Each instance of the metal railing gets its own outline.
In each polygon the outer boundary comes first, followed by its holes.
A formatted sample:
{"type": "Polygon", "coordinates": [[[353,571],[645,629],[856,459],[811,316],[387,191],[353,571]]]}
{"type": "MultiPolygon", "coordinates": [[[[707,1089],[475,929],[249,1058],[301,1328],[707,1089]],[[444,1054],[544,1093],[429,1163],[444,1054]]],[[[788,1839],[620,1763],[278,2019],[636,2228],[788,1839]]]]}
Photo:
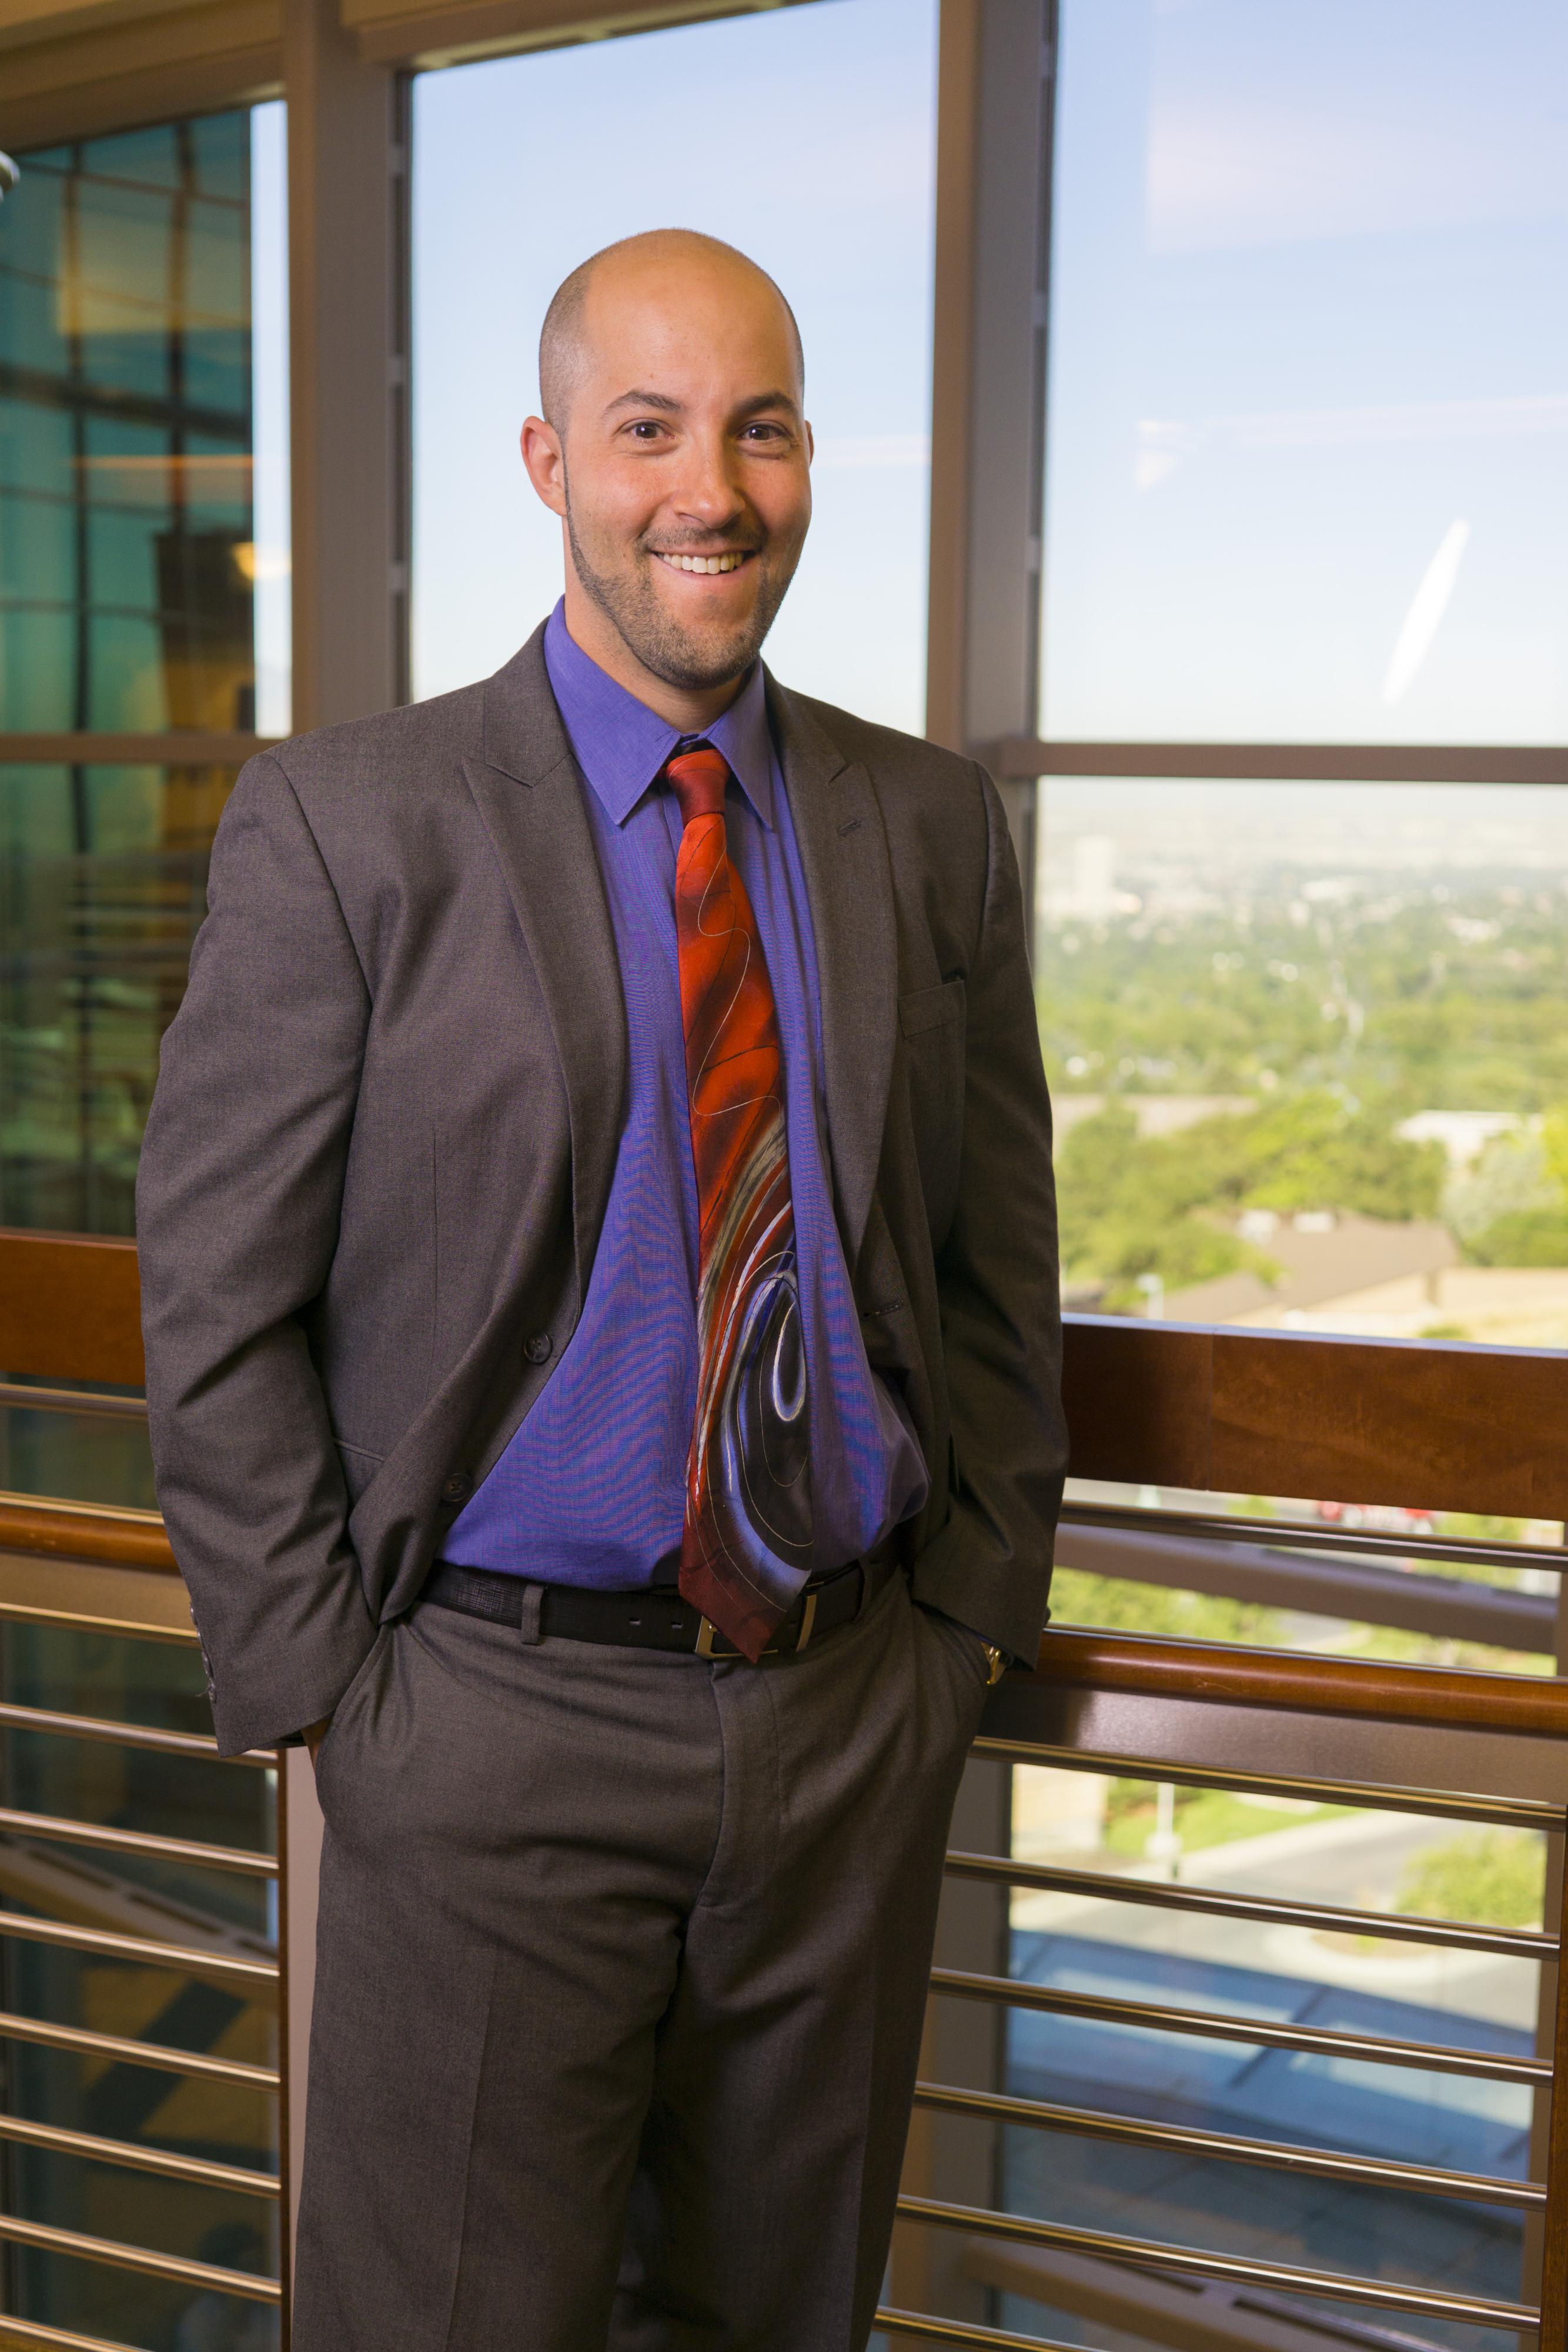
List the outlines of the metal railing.
{"type": "MultiPolygon", "coordinates": [[[[158,1515],[20,1496],[0,1496],[0,1553],[57,1562],[66,1589],[81,1569],[141,1570],[143,1597],[148,1571],[172,1579],[174,1563],[158,1515]]],[[[177,1941],[7,1909],[0,1911],[0,1937],[189,1975],[276,2006],[282,1991],[280,1964],[237,1932],[177,1941]]],[[[277,1854],[2,1806],[0,1833],[11,1849],[44,1854],[56,1846],[218,1873],[246,1881],[277,1882],[277,1854]]],[[[0,2242],[162,2282],[276,2307],[283,2302],[281,2279],[86,2233],[0,2211],[0,2242]]],[[[0,2142],[278,2205],[285,2186],[278,2174],[0,2114],[0,2142]]],[[[0,2042],[25,2043],[279,2097],[283,2084],[278,2067],[0,2011],[0,2042]]],[[[268,1750],[221,1760],[211,1736],[6,1702],[0,1705],[0,1729],[103,1744],[211,1765],[276,1771],[279,1759],[268,1750]]],[[[131,1574],[123,1614],[81,1603],[62,1589],[57,1604],[0,1593],[0,1620],[187,1646],[198,1641],[186,1608],[136,1610],[131,1574]]],[[[140,1400],[35,1388],[0,1382],[0,1405],[126,1419],[145,1417],[140,1400]]],[[[8,2343],[87,2352],[127,2352],[124,2346],[0,2311],[0,2332],[8,2343]]]]}
{"type": "MultiPolygon", "coordinates": [[[[1562,1684],[1107,1636],[1052,1633],[1035,1675],[1010,1676],[994,1696],[976,1755],[995,1767],[1022,1762],[1535,1830],[1560,1838],[1568,1818],[1567,1767],[1548,1762],[1568,1725],[1568,1692],[1562,1684]]],[[[1358,2305],[1506,2329],[1549,2352],[1568,2352],[1568,2119],[1552,2105],[1547,2163],[1529,2180],[1205,2129],[942,2078],[926,2070],[915,2093],[919,2115],[963,2128],[1034,2130],[1479,2205],[1545,2223],[1543,2286],[1534,2303],[1459,2294],[1056,2221],[906,2186],[900,2226],[957,2244],[964,2276],[981,2284],[1082,2310],[1109,2296],[1123,2315],[1144,2309],[1151,2342],[1186,2342],[1157,2298],[1185,2294],[1198,2344],[1286,2347],[1377,2340],[1350,2317],[1332,2321],[1322,2307],[1358,2305]],[[1320,2306],[1307,2333],[1282,2302],[1304,2295],[1320,2306]]],[[[1561,1554],[1534,1549],[1074,1502],[1065,1514],[1062,1559],[1099,1572],[1536,1651],[1552,1647],[1558,1601],[1385,1566],[1385,1561],[1561,1568],[1561,1554]]],[[[987,1968],[941,1966],[934,1973],[934,2005],[999,2021],[1014,2010],[1521,2086],[1545,2099],[1564,2059],[1561,2014],[1548,2052],[1534,2057],[1028,1984],[987,1968]]],[[[951,1879],[1003,1903],[1012,1891],[1078,1896],[1318,1933],[1366,1935],[1555,1967],[1560,1937],[1019,1860],[970,1841],[948,1855],[951,1879]]],[[[94,1600],[0,1594],[0,1619],[193,1646],[187,1612],[147,1604],[156,1580],[178,1601],[173,1558],[158,1516],[18,1495],[0,1496],[0,1550],[57,1562],[67,1585],[78,1562],[131,1571],[120,1608],[99,1580],[94,1600]]],[[[0,1935],[171,1969],[259,1994],[282,1992],[278,1961],[229,1944],[160,1939],[5,1911],[0,1935]]],[[[278,1871],[272,1856],[5,1808],[0,1835],[267,1879],[278,1871]]],[[[277,2176],[0,2116],[0,2140],[273,2200],[283,2193],[277,2176]]],[[[0,2239],[259,2303],[280,2301],[278,2282],[3,2215],[0,2239]]],[[[1,2013],[0,2037],[279,2094],[278,2069],[1,2013]]],[[[0,1727],[216,1763],[215,1743],[201,1736],[5,1703],[0,1727]]],[[[904,2296],[878,2312],[876,2326],[892,2340],[1053,2352],[1047,2339],[912,2307],[904,2296]]],[[[0,1381],[6,1407],[137,1420],[140,1400],[0,1381]]],[[[108,2352],[125,2347],[0,2314],[9,2340],[108,2352]]],[[[263,1751],[230,1760],[243,1769],[276,1769],[277,1757],[263,1751]]]]}
{"type": "MultiPolygon", "coordinates": [[[[1119,2278],[1133,2296],[1122,2326],[1164,2343],[1281,2342],[1281,2297],[1310,2299],[1313,2343],[1336,2332],[1322,2305],[1346,2305],[1508,2331],[1547,2352],[1568,2346],[1568,2098],[1552,2095],[1568,2063],[1568,1990],[1556,2000],[1549,2053],[1531,2057],[1038,1984],[972,1969],[937,1967],[932,1980],[936,1999],[1061,2015],[1093,2023],[1531,2086],[1549,2105],[1544,2177],[1518,2179],[1236,2134],[922,2078],[916,2108],[990,2126],[1045,2130],[1215,2161],[1515,2210],[1545,2221],[1541,2291],[1529,2302],[1285,2263],[928,2196],[907,2185],[898,2205],[903,2225],[961,2235],[965,2277],[1055,2306],[1108,2314],[1119,2278]],[[1244,2290],[1274,2313],[1252,2336],[1237,2320],[1221,2335],[1190,2332],[1179,2310],[1165,2333],[1149,2316],[1162,2280],[1244,2290]]],[[[993,1696],[976,1753],[998,1759],[1294,1796],[1538,1829],[1560,1842],[1568,1823],[1568,1685],[1553,1680],[1385,1666],[1359,1661],[1052,1631],[1033,1675],[1010,1675],[993,1696]]],[[[1539,1962],[1556,1971],[1563,1932],[1492,1927],[1051,1864],[958,1849],[947,1856],[951,1877],[995,1889],[1040,1891],[1241,1920],[1250,1925],[1365,1935],[1539,1962]]],[[[905,2301],[877,2315],[886,2335],[973,2347],[1040,2346],[1042,2339],[909,2309],[905,2301]]]]}

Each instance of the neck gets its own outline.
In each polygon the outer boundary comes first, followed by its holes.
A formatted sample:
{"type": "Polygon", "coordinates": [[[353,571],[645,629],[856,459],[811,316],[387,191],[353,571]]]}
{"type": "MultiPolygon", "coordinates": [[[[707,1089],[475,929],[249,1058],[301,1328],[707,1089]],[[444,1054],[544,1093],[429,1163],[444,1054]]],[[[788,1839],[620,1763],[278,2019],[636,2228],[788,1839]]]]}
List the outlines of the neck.
{"type": "Polygon", "coordinates": [[[569,564],[565,588],[565,621],[570,635],[580,648],[624,689],[683,735],[702,734],[737,699],[750,666],[736,677],[711,688],[686,688],[670,684],[645,667],[598,604],[587,595],[569,564]]]}

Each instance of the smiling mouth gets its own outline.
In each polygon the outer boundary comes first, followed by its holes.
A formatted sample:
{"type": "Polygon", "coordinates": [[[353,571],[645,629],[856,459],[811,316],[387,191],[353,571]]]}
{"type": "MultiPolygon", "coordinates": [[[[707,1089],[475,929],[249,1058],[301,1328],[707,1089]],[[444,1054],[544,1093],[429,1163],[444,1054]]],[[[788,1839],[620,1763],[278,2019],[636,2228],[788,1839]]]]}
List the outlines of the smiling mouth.
{"type": "Polygon", "coordinates": [[[689,554],[651,550],[662,563],[669,568],[691,574],[716,575],[734,572],[751,560],[756,551],[727,551],[712,554],[689,554]]]}

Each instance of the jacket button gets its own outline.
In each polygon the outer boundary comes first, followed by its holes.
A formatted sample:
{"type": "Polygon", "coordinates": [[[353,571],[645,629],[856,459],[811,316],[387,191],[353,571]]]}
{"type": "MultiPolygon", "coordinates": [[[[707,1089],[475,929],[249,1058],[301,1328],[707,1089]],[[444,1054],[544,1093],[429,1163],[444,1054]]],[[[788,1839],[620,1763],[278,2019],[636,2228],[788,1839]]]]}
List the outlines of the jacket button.
{"type": "Polygon", "coordinates": [[[551,1355],[553,1343],[551,1335],[547,1331],[540,1331],[531,1336],[525,1344],[524,1353],[529,1362],[537,1365],[544,1363],[551,1355]]]}
{"type": "Polygon", "coordinates": [[[443,1484],[441,1493],[444,1499],[450,1502],[459,1502],[465,1498],[471,1491],[473,1483],[471,1475],[467,1472],[458,1471],[448,1475],[443,1484]]]}

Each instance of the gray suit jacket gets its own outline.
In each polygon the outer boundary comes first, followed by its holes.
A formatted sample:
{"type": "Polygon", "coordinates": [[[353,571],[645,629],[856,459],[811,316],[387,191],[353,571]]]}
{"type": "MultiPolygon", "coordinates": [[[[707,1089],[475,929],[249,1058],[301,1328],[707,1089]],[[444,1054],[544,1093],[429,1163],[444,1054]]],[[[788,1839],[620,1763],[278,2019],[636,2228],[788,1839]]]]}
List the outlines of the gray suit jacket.
{"type": "MultiPolygon", "coordinates": [[[[585,1294],[618,1148],[627,1050],[618,964],[583,794],[545,672],[541,632],[490,681],[432,701],[298,738],[246,764],[220,825],[187,996],[166,1035],[137,1198],[149,1394],[159,1496],[201,1627],[223,1750],[271,1744],[332,1711],[386,1619],[409,1609],[456,1512],[504,1449],[570,1343],[585,1294]]],[[[1014,1653],[1031,1655],[1042,1622],[1066,1449],[1059,1397],[1059,1312],[1050,1127],[1014,858],[996,788],[968,761],[768,685],[817,934],[833,1200],[872,1365],[900,1388],[930,1467],[929,1502],[899,1536],[917,1595],[1014,1653]]]]}

